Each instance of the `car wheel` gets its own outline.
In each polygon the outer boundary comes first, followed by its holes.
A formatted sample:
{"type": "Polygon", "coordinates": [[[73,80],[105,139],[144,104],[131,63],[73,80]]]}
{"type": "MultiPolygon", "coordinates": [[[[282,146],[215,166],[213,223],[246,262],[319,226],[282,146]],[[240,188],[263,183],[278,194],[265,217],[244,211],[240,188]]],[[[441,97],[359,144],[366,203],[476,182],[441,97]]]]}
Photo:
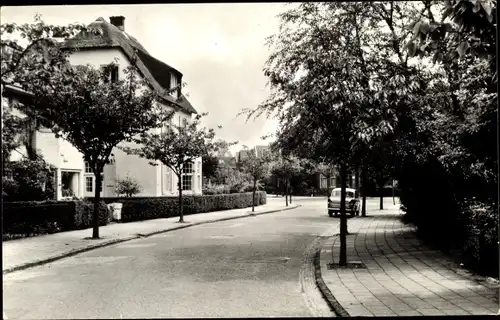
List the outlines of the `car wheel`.
{"type": "Polygon", "coordinates": [[[333,216],[333,212],[329,210],[328,213],[329,217],[332,217],[333,216]]]}

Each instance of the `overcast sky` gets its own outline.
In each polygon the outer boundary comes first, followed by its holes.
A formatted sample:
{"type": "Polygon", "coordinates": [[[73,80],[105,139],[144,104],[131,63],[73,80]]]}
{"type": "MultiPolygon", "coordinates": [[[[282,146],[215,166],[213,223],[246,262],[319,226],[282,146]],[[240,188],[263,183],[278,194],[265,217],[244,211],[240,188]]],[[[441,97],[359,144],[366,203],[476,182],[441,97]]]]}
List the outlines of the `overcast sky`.
{"type": "Polygon", "coordinates": [[[138,39],[150,54],[181,71],[187,84],[183,91],[189,94],[189,99],[198,112],[209,112],[205,124],[208,127],[224,126],[218,133],[218,137],[230,141],[238,140],[241,145],[231,148],[233,152],[245,144],[249,146],[263,144],[259,137],[275,131],[277,121],[263,118],[245,123],[245,117],[236,115],[244,108],[254,108],[264,101],[269,93],[262,70],[269,53],[264,43],[266,37],[277,32],[279,20],[275,16],[286,8],[284,3],[236,3],[234,4],[157,4],[135,5],[105,5],[1,7],[1,22],[31,23],[36,13],[41,14],[44,21],[50,24],[65,25],[76,22],[88,24],[100,17],[109,21],[109,17],[120,15],[125,16],[125,31],[138,39]]]}

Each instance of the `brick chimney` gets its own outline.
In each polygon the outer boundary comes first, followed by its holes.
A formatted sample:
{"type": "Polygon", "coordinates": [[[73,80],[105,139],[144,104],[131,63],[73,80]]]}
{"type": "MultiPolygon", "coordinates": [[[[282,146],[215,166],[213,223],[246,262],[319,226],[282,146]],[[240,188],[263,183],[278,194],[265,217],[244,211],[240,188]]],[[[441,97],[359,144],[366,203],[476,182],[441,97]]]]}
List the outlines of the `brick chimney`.
{"type": "Polygon", "coordinates": [[[125,17],[123,16],[113,16],[111,17],[110,18],[110,23],[115,26],[122,31],[124,31],[124,23],[125,17]]]}

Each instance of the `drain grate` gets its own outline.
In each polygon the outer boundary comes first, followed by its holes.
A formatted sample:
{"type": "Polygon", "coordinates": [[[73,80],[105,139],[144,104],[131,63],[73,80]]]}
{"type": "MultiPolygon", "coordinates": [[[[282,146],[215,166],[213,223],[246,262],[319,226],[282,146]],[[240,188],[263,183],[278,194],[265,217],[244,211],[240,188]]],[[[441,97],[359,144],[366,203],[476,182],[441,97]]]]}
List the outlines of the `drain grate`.
{"type": "Polygon", "coordinates": [[[327,264],[327,268],[328,270],[339,269],[366,269],[366,267],[364,263],[360,261],[349,261],[346,266],[341,266],[337,263],[331,263],[327,264]]]}

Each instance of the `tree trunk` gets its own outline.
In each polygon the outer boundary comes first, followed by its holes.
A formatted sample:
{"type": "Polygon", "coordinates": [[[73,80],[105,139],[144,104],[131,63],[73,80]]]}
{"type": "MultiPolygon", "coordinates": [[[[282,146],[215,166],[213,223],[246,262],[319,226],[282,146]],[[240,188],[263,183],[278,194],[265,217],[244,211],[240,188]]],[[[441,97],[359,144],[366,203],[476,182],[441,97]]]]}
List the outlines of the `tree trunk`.
{"type": "Polygon", "coordinates": [[[341,185],[341,201],[340,214],[341,212],[340,221],[340,247],[339,266],[347,266],[347,254],[346,239],[348,230],[347,229],[346,201],[347,174],[347,171],[345,167],[341,167],[340,171],[341,185]]]}
{"type": "Polygon", "coordinates": [[[362,180],[361,184],[362,198],[362,204],[361,213],[362,217],[366,217],[366,188],[367,174],[366,165],[364,164],[362,164],[362,180]]]}
{"type": "Polygon", "coordinates": [[[393,205],[396,205],[395,200],[395,189],[394,191],[395,187],[394,184],[394,180],[392,180],[392,191],[393,205]]]}
{"type": "MultiPolygon", "coordinates": [[[[355,173],[355,180],[356,192],[359,198],[360,190],[360,176],[359,167],[357,167],[355,173]]],[[[360,216],[359,215],[359,209],[356,215],[360,216]]]]}
{"type": "Polygon", "coordinates": [[[178,222],[182,223],[184,222],[183,211],[182,191],[182,176],[180,175],[178,175],[178,193],[179,191],[178,198],[178,208],[179,220],[178,222]]]}
{"type": "Polygon", "coordinates": [[[252,204],[252,212],[254,212],[255,204],[256,188],[257,179],[254,178],[253,187],[252,204]]]}
{"type": "MultiPolygon", "coordinates": [[[[330,179],[331,181],[331,175],[327,175],[326,178],[327,176],[327,191],[326,189],[327,198],[330,198],[330,193],[331,183],[330,179]]],[[[321,178],[320,176],[320,180],[321,182],[321,178]]]]}
{"type": "Polygon", "coordinates": [[[286,180],[285,182],[285,192],[286,206],[288,206],[288,184],[286,180]]]}
{"type": "Polygon", "coordinates": [[[292,196],[293,190],[291,184],[290,182],[289,195],[290,204],[292,204],[292,196]]]}
{"type": "Polygon", "coordinates": [[[95,186],[94,209],[93,214],[93,233],[92,238],[95,239],[99,239],[99,227],[100,223],[99,218],[100,196],[102,181],[102,177],[100,173],[100,168],[96,168],[94,172],[95,177],[96,181],[95,186]]]}
{"type": "Polygon", "coordinates": [[[384,209],[383,204],[383,191],[384,191],[383,187],[379,187],[380,204],[380,210],[383,210],[384,209]]]}

